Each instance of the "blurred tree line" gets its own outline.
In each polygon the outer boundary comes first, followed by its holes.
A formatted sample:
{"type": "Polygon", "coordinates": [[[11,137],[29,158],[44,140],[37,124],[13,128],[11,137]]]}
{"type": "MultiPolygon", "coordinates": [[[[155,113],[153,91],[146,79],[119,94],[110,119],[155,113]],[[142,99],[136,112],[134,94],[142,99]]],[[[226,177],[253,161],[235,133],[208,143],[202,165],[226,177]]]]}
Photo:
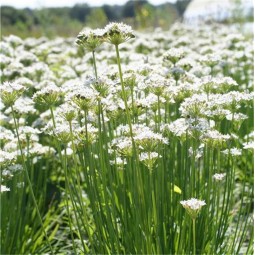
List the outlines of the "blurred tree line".
{"type": "Polygon", "coordinates": [[[106,4],[100,7],[92,7],[87,4],[77,4],[72,7],[46,8],[36,9],[24,8],[26,9],[18,9],[8,6],[0,6],[1,16],[1,32],[2,36],[14,34],[23,38],[29,36],[33,36],[37,37],[42,36],[47,36],[51,38],[55,36],[76,36],[79,31],[84,27],[98,28],[103,27],[110,21],[121,21],[130,24],[136,29],[145,29],[159,27],[167,29],[177,20],[182,19],[184,11],[191,0],[178,0],[174,3],[167,3],[155,6],[151,4],[146,0],[131,0],[122,5],[110,5],[106,4]]]}

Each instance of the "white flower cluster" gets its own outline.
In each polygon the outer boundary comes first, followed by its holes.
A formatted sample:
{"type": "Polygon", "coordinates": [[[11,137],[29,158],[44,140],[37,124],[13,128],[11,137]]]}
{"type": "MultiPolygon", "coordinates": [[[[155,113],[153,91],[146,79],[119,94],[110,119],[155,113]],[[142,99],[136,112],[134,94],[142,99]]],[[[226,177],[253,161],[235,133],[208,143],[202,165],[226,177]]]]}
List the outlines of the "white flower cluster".
{"type": "Polygon", "coordinates": [[[1,185],[0,188],[0,193],[8,191],[10,191],[10,188],[6,187],[5,185],[1,185]]]}
{"type": "Polygon", "coordinates": [[[180,200],[181,205],[185,208],[188,213],[193,220],[196,219],[196,218],[202,207],[206,205],[205,201],[204,200],[200,200],[195,198],[190,198],[192,199],[181,201],[180,200]]]}
{"type": "Polygon", "coordinates": [[[213,179],[217,181],[221,181],[225,178],[226,174],[227,173],[217,173],[213,175],[213,179]]]}
{"type": "MultiPolygon", "coordinates": [[[[197,143],[196,149],[192,147],[191,156],[197,160],[203,156],[203,152],[206,148],[222,150],[221,157],[226,158],[229,153],[233,156],[242,156],[244,149],[253,149],[253,139],[245,136],[252,129],[251,118],[253,94],[253,44],[236,31],[232,32],[224,26],[214,30],[213,36],[208,36],[208,28],[192,29],[182,24],[175,25],[168,31],[158,30],[151,34],[137,33],[137,40],[130,40],[128,44],[121,44],[135,36],[131,27],[122,23],[111,23],[103,29],[87,29],[79,33],[77,40],[78,44],[96,53],[98,75],[97,79],[91,76],[93,67],[90,54],[81,54],[80,49],[73,46],[74,39],[57,38],[52,40],[45,38],[23,40],[15,36],[5,37],[1,43],[1,58],[0,63],[2,72],[1,99],[0,105],[1,111],[1,148],[4,156],[0,158],[4,166],[13,164],[19,154],[13,116],[17,118],[18,129],[24,152],[28,145],[30,154],[38,160],[42,157],[55,153],[48,135],[55,136],[65,148],[70,148],[72,139],[76,148],[71,153],[87,144],[94,146],[103,135],[105,141],[104,146],[110,146],[104,150],[109,151],[112,164],[122,164],[126,157],[133,156],[133,142],[136,147],[139,160],[149,168],[155,167],[158,159],[164,155],[161,150],[189,140],[197,143]],[[127,124],[126,111],[116,60],[116,55],[109,44],[97,47],[106,41],[120,47],[124,86],[129,111],[132,124],[133,137],[130,137],[130,130],[127,124]],[[55,129],[50,110],[54,111],[55,129]],[[69,133],[71,124],[73,136],[69,133]],[[242,135],[237,132],[242,129],[242,135]],[[241,129],[243,124],[248,126],[241,129]]],[[[187,144],[187,154],[191,144],[187,144]]]]}
{"type": "Polygon", "coordinates": [[[197,198],[192,198],[188,200],[180,201],[180,202],[183,206],[184,208],[193,210],[197,211],[195,210],[199,210],[203,207],[202,206],[206,205],[205,201],[196,199],[197,198]]]}

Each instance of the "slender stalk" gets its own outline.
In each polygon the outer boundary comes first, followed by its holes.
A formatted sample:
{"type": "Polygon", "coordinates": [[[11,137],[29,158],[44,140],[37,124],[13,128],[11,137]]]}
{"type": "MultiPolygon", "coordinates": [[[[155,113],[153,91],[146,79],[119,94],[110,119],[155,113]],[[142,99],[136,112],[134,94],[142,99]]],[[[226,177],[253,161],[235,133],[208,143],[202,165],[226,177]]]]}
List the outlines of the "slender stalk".
{"type": "Polygon", "coordinates": [[[76,245],[75,247],[73,232],[72,228],[72,224],[70,214],[68,198],[68,192],[70,195],[70,188],[68,179],[67,168],[67,160],[66,147],[64,150],[64,164],[65,180],[65,195],[66,205],[68,217],[68,222],[70,230],[72,242],[73,250],[74,248],[74,253],[77,254],[76,249],[76,245]]]}
{"type": "Polygon", "coordinates": [[[120,61],[120,58],[118,45],[115,45],[115,48],[117,57],[117,61],[118,67],[120,78],[121,83],[122,93],[123,98],[126,112],[127,120],[130,130],[130,135],[133,141],[133,133],[132,129],[131,118],[127,102],[127,97],[124,85],[123,77],[122,72],[120,61]]]}
{"type": "Polygon", "coordinates": [[[95,55],[95,51],[92,51],[93,59],[93,63],[95,75],[96,81],[98,79],[97,70],[96,62],[95,55]]]}
{"type": "MultiPolygon", "coordinates": [[[[117,57],[117,61],[119,73],[121,84],[122,95],[123,97],[125,107],[127,120],[129,128],[130,135],[132,142],[132,147],[134,152],[133,163],[134,163],[131,168],[134,173],[134,177],[136,176],[134,183],[135,189],[137,189],[136,195],[133,195],[133,199],[137,201],[134,202],[135,206],[137,215],[141,212],[146,212],[147,210],[145,203],[145,192],[143,188],[143,183],[144,183],[139,164],[139,157],[135,142],[134,141],[132,127],[131,117],[127,102],[127,97],[124,84],[122,72],[121,68],[119,50],[118,45],[115,45],[116,53],[117,57]],[[135,169],[136,171],[133,170],[135,169]],[[137,209],[140,208],[142,209],[137,209]]],[[[142,219],[140,221],[145,220],[145,217],[141,217],[139,214],[138,218],[142,219]]],[[[146,225],[147,226],[145,222],[144,225],[146,225]]]]}
{"type": "Polygon", "coordinates": [[[193,231],[193,255],[196,255],[196,234],[195,223],[195,219],[192,219],[193,231]]]}
{"type": "Polygon", "coordinates": [[[52,106],[50,108],[51,116],[53,124],[53,127],[56,128],[56,124],[55,120],[52,106]]]}
{"type": "Polygon", "coordinates": [[[158,119],[157,117],[158,124],[157,129],[158,127],[158,133],[160,131],[161,119],[161,111],[160,107],[161,109],[160,101],[160,97],[158,94],[157,98],[158,108],[158,119]]]}
{"type": "Polygon", "coordinates": [[[34,203],[39,220],[47,243],[50,249],[52,255],[54,253],[51,245],[47,234],[43,224],[42,218],[40,214],[39,208],[37,204],[33,190],[33,189],[29,176],[28,171],[24,158],[23,150],[22,149],[19,135],[17,123],[14,112],[13,106],[11,106],[12,113],[14,121],[15,128],[18,140],[18,144],[21,155],[22,163],[23,169],[24,167],[25,174],[29,187],[32,199],[34,203]]]}
{"type": "MultiPolygon", "coordinates": [[[[69,182],[67,168],[67,163],[66,147],[65,150],[65,154],[63,158],[62,156],[61,149],[61,145],[57,139],[55,139],[55,141],[60,160],[65,172],[65,184],[66,192],[69,193],[72,205],[74,208],[74,215],[78,226],[78,230],[81,237],[82,235],[80,225],[78,221],[78,217],[76,212],[80,213],[75,202],[73,193],[71,193],[70,183],[69,182]]],[[[72,231],[70,219],[70,213],[68,204],[67,193],[66,196],[66,204],[68,216],[69,225],[71,233],[72,241],[75,253],[76,254],[77,254],[76,249],[74,245],[73,231],[72,231]]],[[[50,108],[51,116],[54,128],[56,127],[56,124],[53,110],[52,105],[50,108]]],[[[75,151],[73,140],[73,136],[71,123],[69,123],[70,133],[71,131],[73,154],[75,151]]],[[[76,174],[77,172],[77,168],[78,164],[74,154],[74,158],[76,169],[76,174]]],[[[82,240],[82,245],[84,252],[88,250],[85,246],[83,241],[82,240]]],[[[80,182],[79,175],[77,175],[79,188],[80,188],[80,182]]],[[[80,202],[80,197],[78,194],[77,196],[80,202]]],[[[82,209],[84,209],[83,206],[82,209]]]]}

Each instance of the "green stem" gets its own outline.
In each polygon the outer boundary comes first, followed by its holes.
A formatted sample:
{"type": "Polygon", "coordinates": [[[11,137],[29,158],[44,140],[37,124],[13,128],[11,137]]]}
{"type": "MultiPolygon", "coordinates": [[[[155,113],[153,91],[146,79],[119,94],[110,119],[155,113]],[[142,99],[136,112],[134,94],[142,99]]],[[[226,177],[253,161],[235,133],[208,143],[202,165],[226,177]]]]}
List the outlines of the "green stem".
{"type": "Polygon", "coordinates": [[[72,243],[75,255],[76,253],[77,255],[76,249],[76,245],[75,247],[73,232],[72,228],[72,224],[70,214],[68,198],[68,192],[70,195],[70,188],[68,179],[67,168],[67,160],[66,147],[64,150],[64,164],[65,180],[65,188],[66,192],[65,193],[66,205],[68,217],[68,221],[71,235],[72,243]]]}
{"type": "Polygon", "coordinates": [[[160,131],[161,119],[161,111],[160,106],[161,108],[160,103],[160,98],[159,94],[157,98],[158,100],[158,119],[157,117],[158,124],[157,129],[158,127],[158,133],[160,131]]]}
{"type": "MultiPolygon", "coordinates": [[[[60,160],[62,162],[61,146],[60,145],[57,139],[55,138],[54,137],[54,141],[56,145],[60,160]]],[[[50,106],[51,117],[52,119],[53,127],[56,128],[56,123],[54,115],[53,108],[54,107],[50,106]]]]}
{"type": "Polygon", "coordinates": [[[130,135],[133,141],[133,136],[131,120],[130,114],[127,102],[127,97],[125,89],[124,84],[122,73],[120,61],[120,57],[119,52],[118,45],[115,45],[116,53],[117,57],[117,61],[118,67],[120,78],[121,83],[122,93],[123,98],[126,112],[127,117],[127,121],[130,129],[130,135]]]}
{"type": "Polygon", "coordinates": [[[195,226],[195,219],[192,219],[193,223],[193,255],[196,255],[196,236],[195,233],[196,235],[195,231],[196,233],[195,226]]]}
{"type": "Polygon", "coordinates": [[[92,51],[93,59],[93,64],[95,73],[96,81],[98,79],[97,70],[96,62],[95,55],[95,51],[92,51]]]}
{"type": "Polygon", "coordinates": [[[52,106],[51,105],[50,110],[53,124],[54,129],[55,127],[56,129],[56,124],[55,120],[52,106]]]}
{"type": "Polygon", "coordinates": [[[18,140],[19,149],[21,154],[22,163],[25,173],[26,178],[28,183],[30,192],[35,206],[38,217],[47,243],[50,249],[52,255],[53,254],[54,254],[53,250],[51,245],[47,234],[45,228],[44,228],[42,219],[40,213],[35,197],[33,190],[33,189],[29,176],[28,171],[24,158],[23,150],[22,149],[19,135],[18,130],[17,124],[14,112],[13,106],[11,106],[12,113],[14,121],[15,128],[18,140]]]}

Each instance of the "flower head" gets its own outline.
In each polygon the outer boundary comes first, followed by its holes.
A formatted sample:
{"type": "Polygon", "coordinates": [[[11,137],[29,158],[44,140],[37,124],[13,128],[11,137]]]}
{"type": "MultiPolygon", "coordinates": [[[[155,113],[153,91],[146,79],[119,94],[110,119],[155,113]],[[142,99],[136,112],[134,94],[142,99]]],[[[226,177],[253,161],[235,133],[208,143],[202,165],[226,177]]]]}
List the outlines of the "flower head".
{"type": "Polygon", "coordinates": [[[64,118],[67,122],[71,122],[74,118],[75,120],[77,110],[73,105],[68,102],[69,103],[62,104],[59,108],[59,115],[64,118]]]}
{"type": "Polygon", "coordinates": [[[106,41],[114,45],[118,45],[135,37],[135,36],[131,27],[132,26],[127,25],[123,23],[118,23],[112,22],[105,27],[105,33],[104,37],[106,41]]]}
{"type": "Polygon", "coordinates": [[[18,83],[14,82],[4,82],[1,86],[1,91],[0,95],[3,102],[6,106],[12,106],[15,102],[22,94],[25,89],[26,88],[18,83]]]}
{"type": "Polygon", "coordinates": [[[184,57],[184,51],[182,49],[176,48],[172,48],[170,49],[164,54],[163,59],[165,61],[169,61],[175,65],[176,63],[177,62],[184,57]]]}
{"type": "Polygon", "coordinates": [[[5,185],[1,185],[0,188],[0,193],[8,191],[10,191],[10,188],[6,187],[5,185]]]}
{"type": "Polygon", "coordinates": [[[232,149],[227,149],[223,151],[221,151],[222,153],[228,155],[229,154],[233,156],[238,156],[242,155],[242,150],[237,148],[230,148],[232,149]]]}
{"type": "Polygon", "coordinates": [[[61,89],[53,83],[50,83],[50,84],[34,94],[32,98],[37,103],[46,105],[51,106],[58,102],[60,97],[63,93],[61,89]]]}
{"type": "Polygon", "coordinates": [[[221,181],[225,178],[226,174],[227,173],[218,173],[220,174],[217,173],[213,175],[213,179],[216,181],[221,181]]]}
{"type": "Polygon", "coordinates": [[[180,202],[182,205],[186,210],[192,219],[196,219],[196,218],[202,207],[202,206],[206,205],[205,201],[196,199],[197,198],[192,198],[188,200],[180,201],[180,202]]]}
{"type": "Polygon", "coordinates": [[[98,92],[90,88],[86,87],[78,87],[72,92],[68,94],[66,98],[68,100],[66,101],[72,100],[79,108],[83,110],[87,110],[91,108],[94,104],[96,100],[98,97],[98,92]]]}
{"type": "Polygon", "coordinates": [[[139,156],[139,160],[146,166],[147,166],[149,170],[152,170],[155,163],[158,158],[161,157],[157,152],[142,152],[139,156]]]}
{"type": "Polygon", "coordinates": [[[90,51],[95,51],[96,48],[100,46],[103,42],[103,36],[105,32],[105,30],[103,29],[98,29],[90,30],[92,29],[88,29],[81,31],[78,35],[76,40],[76,44],[77,44],[84,47],[85,48],[90,51]]]}

